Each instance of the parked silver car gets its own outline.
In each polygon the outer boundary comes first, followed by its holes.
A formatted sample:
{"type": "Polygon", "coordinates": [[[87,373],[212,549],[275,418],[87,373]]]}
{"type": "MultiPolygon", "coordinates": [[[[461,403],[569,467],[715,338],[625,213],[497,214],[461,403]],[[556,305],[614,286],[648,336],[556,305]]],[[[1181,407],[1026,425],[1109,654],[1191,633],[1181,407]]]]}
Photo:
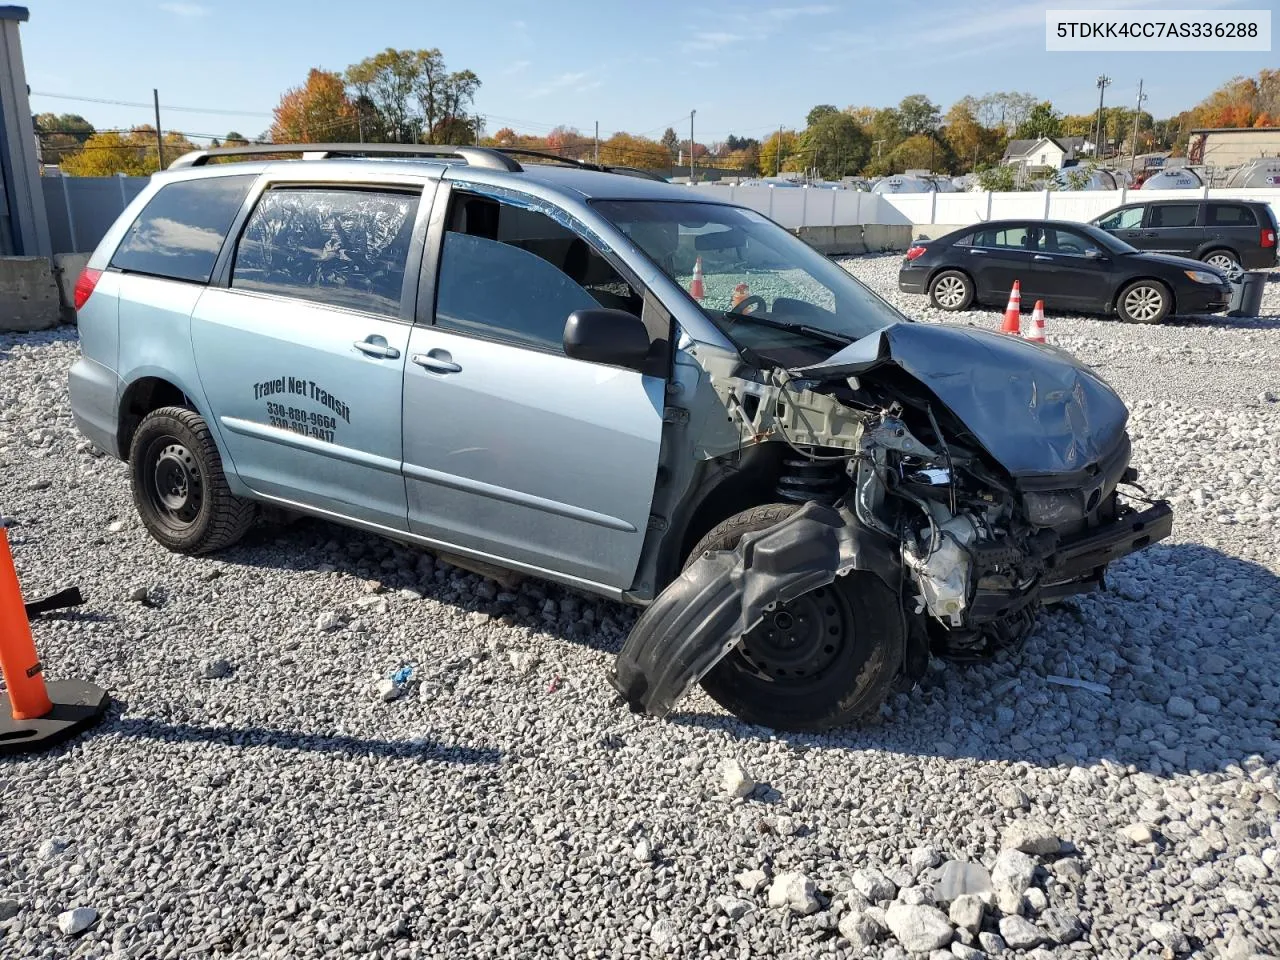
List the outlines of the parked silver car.
{"type": "Polygon", "coordinates": [[[149,532],[168,549],[197,554],[230,546],[249,529],[259,503],[320,517],[447,553],[458,565],[519,571],[646,607],[618,659],[611,681],[631,706],[663,716],[695,681],[744,719],[783,728],[824,728],[875,709],[894,682],[918,675],[931,648],[954,656],[983,656],[1027,630],[1041,604],[1100,585],[1108,562],[1168,535],[1172,514],[1163,502],[1129,507],[1117,489],[1133,479],[1124,405],[1098,377],[1060,351],[968,328],[912,323],[833,263],[758,212],[629,172],[479,148],[328,145],[205,150],[180,158],[131,204],[95,251],[76,289],[82,355],[69,374],[73,413],[83,435],[129,464],[136,507],[149,532]],[[304,159],[255,159],[289,151],[304,159]]]}

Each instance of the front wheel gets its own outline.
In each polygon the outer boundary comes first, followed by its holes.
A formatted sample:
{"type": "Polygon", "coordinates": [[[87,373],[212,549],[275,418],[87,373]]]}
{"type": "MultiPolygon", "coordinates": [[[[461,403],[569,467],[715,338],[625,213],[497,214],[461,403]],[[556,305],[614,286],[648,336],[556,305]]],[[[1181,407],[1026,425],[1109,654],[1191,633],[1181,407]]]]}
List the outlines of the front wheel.
{"type": "Polygon", "coordinates": [[[958,311],[967,309],[974,302],[975,292],[973,281],[964,273],[954,270],[948,270],[940,273],[931,280],[929,287],[930,300],[934,307],[949,311],[958,311]]]}
{"type": "Polygon", "coordinates": [[[1117,312],[1122,319],[1130,323],[1159,324],[1170,314],[1173,305],[1171,295],[1165,286],[1157,281],[1139,280],[1122,290],[1117,300],[1117,312]]]}
{"type": "Polygon", "coordinates": [[[239,540],[254,522],[255,504],[232,495],[226,483],[220,458],[206,422],[194,411],[179,407],[163,407],[148,414],[139,425],[130,444],[131,484],[134,502],[142,522],[152,536],[171,551],[188,554],[202,554],[222,549],[239,540]]]}
{"type": "MultiPolygon", "coordinates": [[[[747,722],[781,730],[823,730],[849,724],[878,707],[891,688],[903,664],[905,632],[898,595],[872,573],[856,571],[775,608],[702,678],[701,686],[720,706],[747,722]]],[[[745,534],[766,529],[790,517],[800,506],[796,504],[769,504],[735,515],[714,528],[692,549],[686,566],[709,551],[734,549],[745,534]]]]}

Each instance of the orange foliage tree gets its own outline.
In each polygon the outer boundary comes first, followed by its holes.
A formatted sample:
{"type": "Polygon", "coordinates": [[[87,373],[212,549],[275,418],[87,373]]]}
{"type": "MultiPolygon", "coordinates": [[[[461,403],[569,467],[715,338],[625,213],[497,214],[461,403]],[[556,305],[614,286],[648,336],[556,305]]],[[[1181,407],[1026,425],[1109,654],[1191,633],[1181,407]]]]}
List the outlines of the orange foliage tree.
{"type": "Polygon", "coordinates": [[[272,142],[283,143],[332,142],[352,142],[359,138],[359,128],[355,106],[348,96],[341,74],[312,68],[304,85],[286,91],[275,109],[270,133],[272,142]]]}

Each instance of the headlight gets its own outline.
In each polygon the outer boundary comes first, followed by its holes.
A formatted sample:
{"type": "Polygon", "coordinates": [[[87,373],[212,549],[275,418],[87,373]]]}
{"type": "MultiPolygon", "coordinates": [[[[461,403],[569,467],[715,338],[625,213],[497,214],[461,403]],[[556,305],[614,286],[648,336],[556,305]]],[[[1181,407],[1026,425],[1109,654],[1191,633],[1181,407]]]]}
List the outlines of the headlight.
{"type": "Polygon", "coordinates": [[[1084,513],[1080,495],[1075,491],[1056,491],[1041,493],[1026,492],[1023,500],[1028,519],[1032,525],[1039,527],[1055,527],[1082,520],[1084,513]]]}
{"type": "Polygon", "coordinates": [[[1183,273],[1191,280],[1198,283],[1207,284],[1218,284],[1222,282],[1224,278],[1220,276],[1206,271],[1194,270],[1188,270],[1183,273]]]}

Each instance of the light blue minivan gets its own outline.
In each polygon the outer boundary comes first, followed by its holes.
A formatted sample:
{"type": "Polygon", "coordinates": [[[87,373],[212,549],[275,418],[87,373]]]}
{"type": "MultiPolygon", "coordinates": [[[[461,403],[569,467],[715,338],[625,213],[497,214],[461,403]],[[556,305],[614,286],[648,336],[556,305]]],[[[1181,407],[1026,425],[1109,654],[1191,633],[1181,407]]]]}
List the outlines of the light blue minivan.
{"type": "Polygon", "coordinates": [[[71,407],[82,434],[128,464],[137,511],[153,537],[170,550],[200,554],[232,546],[251,527],[259,504],[322,518],[442,552],[461,567],[512,570],[647,607],[621,654],[612,681],[632,707],[663,715],[694,681],[740,717],[777,727],[816,729],[846,722],[875,707],[896,681],[917,675],[929,652],[981,657],[1026,632],[1041,604],[1100,586],[1108,562],[1168,535],[1172,517],[1166,504],[1134,509],[1118,488],[1133,479],[1124,405],[1096,375],[1060,351],[967,328],[912,323],[835,264],[758,212],[645,174],[519,151],[466,147],[319,144],[228,148],[190,153],[153,178],[100,243],[75,287],[82,355],[70,372],[71,407]]]}

